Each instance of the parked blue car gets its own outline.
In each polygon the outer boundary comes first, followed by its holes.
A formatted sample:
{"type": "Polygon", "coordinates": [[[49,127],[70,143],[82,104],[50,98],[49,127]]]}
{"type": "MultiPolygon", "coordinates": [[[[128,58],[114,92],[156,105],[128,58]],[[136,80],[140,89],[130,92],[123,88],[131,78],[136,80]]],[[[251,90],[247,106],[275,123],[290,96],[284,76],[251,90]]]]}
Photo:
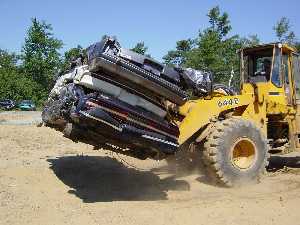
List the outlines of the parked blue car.
{"type": "Polygon", "coordinates": [[[36,109],[36,105],[32,102],[34,101],[28,100],[23,100],[23,102],[22,100],[18,106],[20,110],[29,111],[35,111],[36,109]]]}

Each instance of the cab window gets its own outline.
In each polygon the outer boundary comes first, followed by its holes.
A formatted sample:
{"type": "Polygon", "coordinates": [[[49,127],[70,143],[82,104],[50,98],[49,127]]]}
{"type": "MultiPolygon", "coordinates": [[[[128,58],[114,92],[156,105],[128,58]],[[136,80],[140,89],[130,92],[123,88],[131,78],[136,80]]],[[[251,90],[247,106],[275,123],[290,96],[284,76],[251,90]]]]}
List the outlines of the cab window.
{"type": "Polygon", "coordinates": [[[298,55],[294,54],[293,55],[292,62],[292,66],[293,76],[295,80],[296,94],[296,99],[299,100],[300,100],[300,57],[298,55]]]}
{"type": "Polygon", "coordinates": [[[273,47],[268,49],[251,51],[247,52],[245,52],[243,60],[244,66],[243,70],[244,68],[243,74],[244,72],[244,78],[245,82],[267,82],[270,80],[272,64],[273,47]]]}
{"type": "Polygon", "coordinates": [[[288,60],[288,56],[287,54],[283,54],[283,68],[282,68],[285,81],[286,84],[289,84],[289,75],[288,60]]]}
{"type": "Polygon", "coordinates": [[[282,83],[281,68],[280,70],[282,61],[281,54],[281,49],[276,47],[275,52],[273,64],[272,76],[271,80],[274,85],[278,87],[282,87],[282,83]]]}

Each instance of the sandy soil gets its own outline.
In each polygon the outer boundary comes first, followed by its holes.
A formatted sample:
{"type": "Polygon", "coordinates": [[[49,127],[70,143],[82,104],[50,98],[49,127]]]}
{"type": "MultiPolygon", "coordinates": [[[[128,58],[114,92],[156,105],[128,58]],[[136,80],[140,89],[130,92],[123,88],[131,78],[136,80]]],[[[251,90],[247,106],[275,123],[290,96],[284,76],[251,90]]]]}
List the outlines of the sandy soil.
{"type": "Polygon", "coordinates": [[[1,111],[0,114],[0,125],[35,125],[41,123],[41,112],[35,111],[1,111]]]}
{"type": "Polygon", "coordinates": [[[164,161],[158,162],[149,160],[141,161],[121,156],[122,159],[138,168],[133,168],[121,162],[119,157],[106,151],[94,151],[91,146],[72,142],[64,138],[60,133],[45,127],[5,125],[0,125],[0,224],[120,224],[136,225],[145,224],[194,224],[217,225],[236,224],[240,225],[273,224],[299,224],[300,216],[298,208],[300,203],[300,154],[295,154],[291,157],[273,157],[271,162],[273,170],[264,176],[260,184],[237,189],[228,189],[213,186],[205,181],[205,177],[198,172],[187,176],[177,175],[167,167],[164,161]]]}

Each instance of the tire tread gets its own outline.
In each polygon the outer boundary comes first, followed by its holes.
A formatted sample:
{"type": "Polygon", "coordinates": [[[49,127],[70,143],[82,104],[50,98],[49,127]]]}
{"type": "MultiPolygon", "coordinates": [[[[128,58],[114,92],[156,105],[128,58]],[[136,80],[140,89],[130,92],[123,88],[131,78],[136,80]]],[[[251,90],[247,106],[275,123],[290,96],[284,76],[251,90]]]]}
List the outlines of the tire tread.
{"type": "Polygon", "coordinates": [[[207,138],[204,144],[203,152],[202,157],[203,155],[203,161],[209,171],[207,172],[215,177],[212,178],[219,183],[224,186],[230,187],[234,185],[233,181],[222,171],[218,156],[219,147],[222,145],[222,137],[236,129],[238,130],[245,126],[255,130],[261,134],[263,140],[266,147],[266,152],[264,162],[259,171],[259,174],[262,174],[265,170],[265,168],[268,164],[269,154],[267,150],[267,140],[262,135],[260,130],[254,123],[241,118],[230,118],[225,120],[217,122],[214,130],[207,138]]]}

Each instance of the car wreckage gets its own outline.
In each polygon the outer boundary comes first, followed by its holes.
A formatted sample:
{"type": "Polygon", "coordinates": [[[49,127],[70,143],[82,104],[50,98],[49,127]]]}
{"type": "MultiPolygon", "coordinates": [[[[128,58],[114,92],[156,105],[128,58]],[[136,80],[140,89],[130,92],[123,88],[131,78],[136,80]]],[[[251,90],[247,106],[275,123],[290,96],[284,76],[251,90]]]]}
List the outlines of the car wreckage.
{"type": "Polygon", "coordinates": [[[74,63],[73,68],[70,72],[60,77],[51,91],[42,113],[42,117],[44,124],[59,130],[63,132],[65,136],[75,141],[81,141],[92,145],[96,148],[105,148],[120,153],[141,159],[151,158],[156,159],[162,159],[174,154],[179,148],[178,138],[180,133],[178,122],[183,118],[177,110],[189,100],[203,98],[211,93],[213,89],[221,89],[229,95],[233,92],[223,85],[213,85],[212,76],[210,72],[166,66],[147,56],[142,55],[121,47],[120,43],[114,38],[108,37],[86,48],[86,56],[81,58],[74,63]]]}

